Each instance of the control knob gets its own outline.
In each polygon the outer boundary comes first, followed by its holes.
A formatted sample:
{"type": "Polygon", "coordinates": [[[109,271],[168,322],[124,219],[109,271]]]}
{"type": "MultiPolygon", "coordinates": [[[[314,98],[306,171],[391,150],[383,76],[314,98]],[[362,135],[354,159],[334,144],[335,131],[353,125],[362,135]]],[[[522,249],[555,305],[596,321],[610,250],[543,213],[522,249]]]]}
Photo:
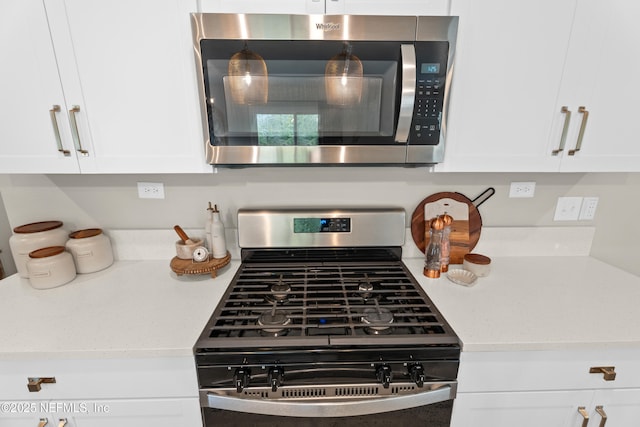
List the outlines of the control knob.
{"type": "Polygon", "coordinates": [[[271,386],[272,392],[276,392],[278,388],[282,384],[284,377],[284,372],[283,368],[279,367],[272,367],[268,373],[268,381],[271,386]]]}
{"type": "Polygon", "coordinates": [[[391,382],[393,377],[391,368],[387,365],[380,365],[376,370],[376,376],[378,381],[382,384],[384,388],[389,388],[389,386],[391,382]]]}
{"type": "Polygon", "coordinates": [[[234,374],[234,382],[238,393],[242,392],[244,388],[248,387],[250,380],[250,368],[240,367],[242,368],[237,368],[234,374]]]}
{"type": "Polygon", "coordinates": [[[409,373],[411,380],[415,382],[418,387],[423,387],[425,378],[424,369],[422,365],[422,364],[417,363],[419,364],[414,364],[409,367],[409,373]]]}

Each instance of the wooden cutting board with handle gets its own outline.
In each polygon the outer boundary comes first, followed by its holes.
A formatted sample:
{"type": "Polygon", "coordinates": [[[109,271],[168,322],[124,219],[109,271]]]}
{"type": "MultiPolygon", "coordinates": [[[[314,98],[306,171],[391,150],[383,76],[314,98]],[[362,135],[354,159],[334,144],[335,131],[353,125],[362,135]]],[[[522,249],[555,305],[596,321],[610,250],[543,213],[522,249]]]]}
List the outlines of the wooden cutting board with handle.
{"type": "Polygon", "coordinates": [[[490,187],[473,200],[460,193],[454,192],[443,192],[432,194],[420,202],[414,211],[411,220],[411,232],[413,240],[420,250],[424,252],[429,243],[428,230],[425,225],[430,219],[445,212],[452,216],[454,220],[450,237],[450,245],[451,251],[450,264],[461,264],[465,255],[473,250],[479,241],[482,224],[482,220],[477,207],[493,195],[496,191],[490,187]]]}

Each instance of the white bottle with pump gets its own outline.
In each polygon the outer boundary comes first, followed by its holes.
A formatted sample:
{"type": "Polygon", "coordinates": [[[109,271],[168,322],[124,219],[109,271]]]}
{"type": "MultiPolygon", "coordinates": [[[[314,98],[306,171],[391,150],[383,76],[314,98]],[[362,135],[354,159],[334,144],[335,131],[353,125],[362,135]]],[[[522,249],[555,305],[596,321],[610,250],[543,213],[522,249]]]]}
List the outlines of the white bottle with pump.
{"type": "Polygon", "coordinates": [[[215,259],[220,259],[226,257],[227,251],[225,237],[225,228],[220,218],[220,214],[215,204],[212,209],[210,201],[209,206],[207,210],[210,212],[209,220],[205,227],[208,240],[209,251],[215,259]]]}

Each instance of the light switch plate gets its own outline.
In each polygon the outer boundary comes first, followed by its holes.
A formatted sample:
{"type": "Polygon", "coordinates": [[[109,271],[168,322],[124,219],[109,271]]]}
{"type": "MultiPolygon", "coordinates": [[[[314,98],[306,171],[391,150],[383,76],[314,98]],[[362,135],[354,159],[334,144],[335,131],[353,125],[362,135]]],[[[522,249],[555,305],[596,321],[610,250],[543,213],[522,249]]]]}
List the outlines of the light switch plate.
{"type": "Polygon", "coordinates": [[[554,221],[563,221],[578,220],[582,203],[583,197],[559,197],[557,203],[554,217],[554,221]]]}

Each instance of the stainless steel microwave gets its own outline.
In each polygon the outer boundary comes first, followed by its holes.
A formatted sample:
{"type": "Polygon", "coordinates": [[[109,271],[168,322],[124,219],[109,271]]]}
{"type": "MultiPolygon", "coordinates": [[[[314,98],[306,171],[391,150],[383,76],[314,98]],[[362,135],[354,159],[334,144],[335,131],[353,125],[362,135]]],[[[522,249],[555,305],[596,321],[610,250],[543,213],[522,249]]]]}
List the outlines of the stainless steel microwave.
{"type": "Polygon", "coordinates": [[[224,166],[273,165],[428,165],[440,162],[444,155],[448,98],[452,77],[458,18],[450,16],[419,16],[287,15],[194,13],[191,17],[200,91],[207,160],[210,164],[224,166]]]}

